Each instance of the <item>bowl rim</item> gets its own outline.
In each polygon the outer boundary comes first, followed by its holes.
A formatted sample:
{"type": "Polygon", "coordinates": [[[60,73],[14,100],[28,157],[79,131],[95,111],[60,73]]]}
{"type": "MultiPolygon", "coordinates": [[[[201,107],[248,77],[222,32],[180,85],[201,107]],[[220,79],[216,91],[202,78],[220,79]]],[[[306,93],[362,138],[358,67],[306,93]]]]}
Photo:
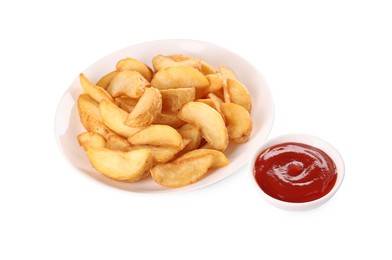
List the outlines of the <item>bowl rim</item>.
{"type": "Polygon", "coordinates": [[[328,142],[321,138],[314,135],[297,133],[289,134],[276,136],[270,139],[258,148],[256,153],[252,157],[249,163],[249,175],[253,185],[258,192],[266,201],[275,206],[282,209],[296,211],[312,209],[321,206],[334,196],[340,187],[345,177],[345,166],[343,158],[337,149],[328,142]],[[329,155],[334,162],[337,168],[337,178],[333,188],[326,194],[322,197],[312,201],[306,202],[288,202],[274,198],[267,194],[257,183],[254,176],[254,164],[256,159],[261,153],[263,151],[274,145],[281,144],[288,142],[294,142],[306,144],[313,146],[322,150],[329,155]],[[320,146],[328,148],[329,152],[320,146]],[[317,145],[316,145],[310,141],[317,142],[317,145]]]}
{"type": "MultiPolygon", "coordinates": [[[[200,43],[218,48],[239,58],[247,63],[258,75],[262,80],[270,97],[269,116],[269,123],[270,127],[264,131],[265,135],[265,139],[264,142],[267,142],[272,129],[275,118],[275,104],[273,98],[272,91],[267,82],[264,76],[257,67],[250,61],[244,57],[223,46],[210,42],[191,39],[175,38],[173,39],[169,38],[167,39],[160,39],[134,43],[127,46],[113,51],[97,60],[84,69],[83,73],[92,69],[98,63],[119,52],[122,52],[130,48],[134,48],[146,44],[165,42],[180,42],[182,41],[192,43],[200,43]]],[[[226,178],[231,176],[231,174],[204,184],[196,186],[190,186],[185,189],[181,189],[159,190],[151,191],[129,190],[102,182],[87,174],[69,160],[61,144],[59,136],[57,132],[57,119],[60,111],[61,103],[69,92],[70,88],[77,77],[68,85],[68,86],[64,91],[59,100],[54,116],[54,133],[58,149],[60,150],[63,157],[64,157],[68,164],[80,174],[91,181],[92,180],[100,186],[106,186],[107,188],[116,190],[121,192],[132,193],[140,195],[148,195],[165,194],[169,195],[202,189],[216,183],[221,181],[226,178]]],[[[248,157],[249,159],[237,166],[232,171],[232,173],[236,172],[247,167],[247,163],[249,163],[250,157],[248,157]]]]}

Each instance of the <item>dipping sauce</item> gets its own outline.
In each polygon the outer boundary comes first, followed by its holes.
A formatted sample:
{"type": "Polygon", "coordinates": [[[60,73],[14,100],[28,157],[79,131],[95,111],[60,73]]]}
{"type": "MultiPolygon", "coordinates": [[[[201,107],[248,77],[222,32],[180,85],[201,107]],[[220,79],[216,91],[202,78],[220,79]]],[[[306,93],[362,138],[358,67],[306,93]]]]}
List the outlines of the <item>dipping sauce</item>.
{"type": "Polygon", "coordinates": [[[254,174],[256,181],[261,189],[270,196],[277,199],[288,202],[307,202],[315,200],[322,197],[331,191],[337,179],[337,172],[335,164],[331,158],[326,153],[319,149],[312,146],[300,143],[293,143],[289,142],[276,145],[269,148],[262,152],[256,159],[254,166],[254,174]]]}

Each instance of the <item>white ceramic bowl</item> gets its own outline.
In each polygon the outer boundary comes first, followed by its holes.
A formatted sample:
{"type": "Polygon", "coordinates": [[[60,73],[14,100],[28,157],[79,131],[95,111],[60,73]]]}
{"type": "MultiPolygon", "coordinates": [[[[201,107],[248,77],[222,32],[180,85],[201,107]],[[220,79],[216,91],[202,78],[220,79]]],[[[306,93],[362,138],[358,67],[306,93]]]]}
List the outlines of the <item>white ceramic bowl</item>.
{"type": "Polygon", "coordinates": [[[168,193],[193,190],[212,184],[230,175],[246,164],[259,146],[265,142],[272,127],[274,112],[273,100],[269,89],[262,75],[255,67],[235,53],[213,44],[194,40],[161,40],[142,43],[131,46],[115,52],[103,58],[92,65],[83,72],[89,78],[93,81],[97,81],[101,76],[115,69],[117,61],[126,57],[132,57],[140,60],[151,66],[152,57],[158,54],[168,55],[179,53],[197,56],[214,66],[225,65],[231,68],[248,88],[253,101],[252,116],[254,127],[250,140],[246,143],[237,146],[231,145],[225,153],[231,162],[228,166],[216,170],[201,180],[191,185],[176,189],[171,189],[160,186],[148,178],[135,183],[123,183],[112,180],[104,176],[93,169],[83,151],[79,146],[76,140],[78,134],[85,131],[79,120],[76,103],[78,97],[82,92],[78,77],[76,77],[64,94],[58,107],[55,120],[55,133],[60,149],[68,161],[80,172],[94,181],[115,188],[131,192],[150,193],[168,193]]]}
{"type": "Polygon", "coordinates": [[[249,164],[249,169],[251,177],[251,180],[261,196],[266,200],[273,205],[283,209],[290,210],[306,210],[314,208],[320,206],[326,202],[336,193],[340,186],[344,178],[345,173],[345,169],[343,160],[341,156],[337,150],[331,145],[325,141],[317,137],[311,135],[301,134],[293,134],[276,137],[270,140],[260,147],[253,156],[249,164]],[[272,146],[288,142],[293,142],[306,144],[320,149],[330,156],[334,162],[336,166],[337,172],[337,177],[336,182],[334,186],[331,191],[324,196],[316,200],[308,202],[299,203],[287,202],[280,200],[274,198],[265,193],[259,186],[256,181],[254,175],[254,164],[257,158],[261,152],[272,146]]]}

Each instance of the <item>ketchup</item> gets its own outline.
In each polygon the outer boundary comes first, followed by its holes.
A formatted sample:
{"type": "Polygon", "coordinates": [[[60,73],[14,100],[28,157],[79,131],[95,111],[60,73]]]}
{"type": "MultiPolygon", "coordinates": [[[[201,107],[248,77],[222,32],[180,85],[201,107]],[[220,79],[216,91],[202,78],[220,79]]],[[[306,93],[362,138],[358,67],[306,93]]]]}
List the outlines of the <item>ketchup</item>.
{"type": "Polygon", "coordinates": [[[337,172],[336,167],[333,161],[326,153],[319,149],[312,146],[300,143],[283,143],[271,147],[262,152],[256,159],[254,166],[254,175],[257,183],[262,190],[270,196],[283,201],[290,202],[307,202],[315,200],[322,197],[332,190],[337,178],[337,172]]]}

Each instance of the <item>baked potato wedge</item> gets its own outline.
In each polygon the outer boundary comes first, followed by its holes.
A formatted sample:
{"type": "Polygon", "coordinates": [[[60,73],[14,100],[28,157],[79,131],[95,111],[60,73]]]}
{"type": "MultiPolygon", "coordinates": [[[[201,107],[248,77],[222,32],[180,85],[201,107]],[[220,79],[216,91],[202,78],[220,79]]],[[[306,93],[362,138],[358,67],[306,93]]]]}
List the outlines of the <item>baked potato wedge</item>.
{"type": "Polygon", "coordinates": [[[153,78],[151,82],[151,86],[159,89],[182,88],[192,88],[190,87],[200,88],[205,87],[209,85],[207,78],[198,70],[192,67],[186,66],[180,66],[176,67],[169,67],[161,70],[156,73],[153,78]]]}
{"type": "Polygon", "coordinates": [[[148,175],[148,170],[152,167],[153,159],[150,150],[146,149],[141,149],[125,152],[124,151],[112,150],[105,148],[97,148],[89,147],[86,152],[88,158],[93,167],[99,172],[108,177],[115,180],[125,182],[135,182],[139,180],[148,175]]]}
{"type": "Polygon", "coordinates": [[[220,151],[224,151],[227,147],[229,142],[227,130],[223,119],[221,115],[216,110],[209,106],[203,103],[199,102],[189,102],[182,107],[178,115],[178,117],[184,121],[199,127],[202,133],[203,138],[210,144],[212,148],[220,151]]]}

